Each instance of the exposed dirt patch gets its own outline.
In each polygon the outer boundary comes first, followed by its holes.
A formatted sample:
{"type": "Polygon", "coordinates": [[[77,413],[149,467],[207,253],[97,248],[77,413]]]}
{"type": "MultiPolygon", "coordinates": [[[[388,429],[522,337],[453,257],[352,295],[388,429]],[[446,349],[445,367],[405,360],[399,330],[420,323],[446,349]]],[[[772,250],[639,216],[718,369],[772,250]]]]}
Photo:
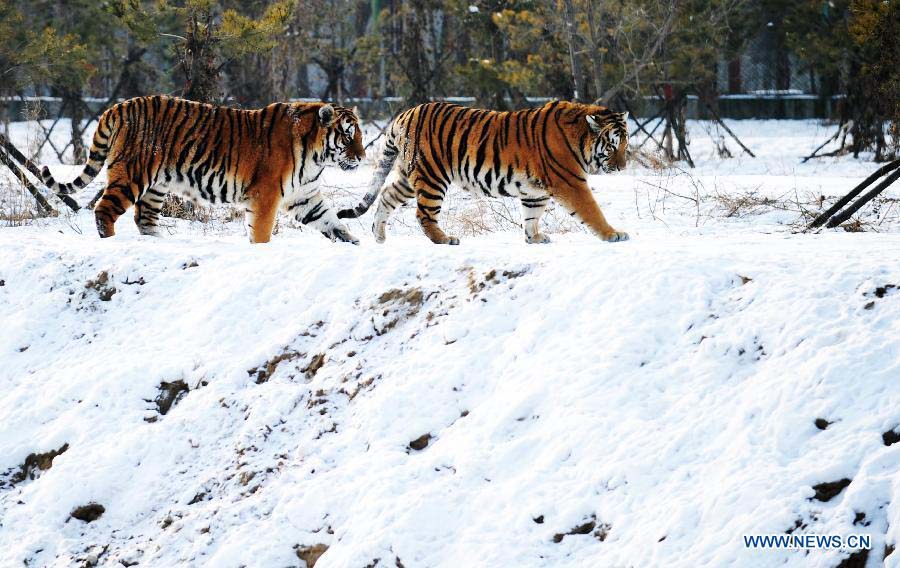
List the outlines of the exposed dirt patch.
{"type": "Polygon", "coordinates": [[[383,305],[390,303],[403,302],[415,306],[419,306],[423,303],[424,296],[421,288],[415,287],[414,288],[402,289],[395,288],[384,293],[379,296],[378,303],[383,305]]]}
{"type": "Polygon", "coordinates": [[[900,427],[887,431],[882,434],[883,442],[885,446],[890,446],[900,441],[900,427]]]}
{"type": "Polygon", "coordinates": [[[833,422],[828,421],[822,418],[818,418],[814,421],[814,425],[820,430],[826,430],[833,422]]]}
{"type": "Polygon", "coordinates": [[[418,287],[404,288],[395,288],[381,294],[372,308],[378,312],[378,317],[373,318],[373,324],[377,335],[380,336],[395,328],[400,322],[413,317],[418,313],[427,298],[422,289],[418,287]]]}
{"type": "Polygon", "coordinates": [[[57,449],[46,452],[29,454],[22,465],[15,472],[15,468],[7,472],[7,476],[11,473],[7,481],[0,479],[0,488],[7,485],[11,487],[27,479],[34,480],[38,475],[38,471],[45,471],[51,468],[55,458],[65,452],[69,449],[69,444],[67,443],[57,449]]]}
{"type": "Polygon", "coordinates": [[[848,486],[849,486],[852,480],[847,478],[834,481],[821,483],[813,486],[815,493],[813,499],[823,502],[828,502],[839,494],[848,486]]]}
{"type": "Polygon", "coordinates": [[[591,515],[585,522],[572,528],[568,532],[555,534],[553,538],[553,543],[561,543],[565,536],[574,535],[584,535],[594,533],[594,537],[601,541],[606,539],[612,526],[603,522],[598,526],[595,515],[591,515]]]}
{"type": "Polygon", "coordinates": [[[605,541],[608,536],[611,529],[611,525],[607,523],[600,523],[597,527],[593,534],[594,538],[602,542],[605,541]]]}
{"type": "Polygon", "coordinates": [[[433,436],[429,433],[425,433],[419,437],[414,440],[410,441],[408,445],[410,449],[417,451],[424,450],[428,445],[433,436]]]}
{"type": "MultiPolygon", "coordinates": [[[[864,297],[873,297],[879,299],[881,299],[899,289],[900,289],[900,286],[893,284],[885,284],[885,285],[876,287],[874,291],[864,293],[864,297]]],[[[864,305],[864,309],[871,310],[875,307],[875,300],[871,300],[864,305]]]]}
{"type": "Polygon", "coordinates": [[[187,385],[183,380],[178,380],[173,382],[162,382],[159,387],[160,392],[155,401],[158,411],[160,415],[166,415],[177,402],[179,402],[189,390],[187,385]]]}
{"type": "Polygon", "coordinates": [[[312,379],[318,371],[324,365],[326,358],[325,353],[320,353],[313,356],[308,365],[302,370],[305,374],[307,379],[312,379]]]}
{"type": "Polygon", "coordinates": [[[797,530],[801,530],[805,529],[808,525],[803,521],[803,519],[798,517],[795,521],[793,526],[786,530],[784,534],[791,534],[797,530]]]}
{"type": "MultiPolygon", "coordinates": [[[[86,289],[95,292],[100,301],[110,301],[113,295],[117,293],[117,289],[111,284],[111,278],[107,271],[101,271],[95,279],[88,280],[85,285],[86,289]]],[[[82,296],[82,298],[87,298],[87,293],[86,291],[82,296]]]]}
{"type": "Polygon", "coordinates": [[[295,552],[298,558],[304,562],[305,562],[307,568],[313,568],[319,559],[327,550],[328,546],[322,543],[309,546],[303,546],[297,545],[295,548],[295,552]]]}
{"type": "MultiPolygon", "coordinates": [[[[79,568],[92,568],[100,565],[109,549],[109,545],[89,545],[83,552],[78,555],[75,559],[79,568]]],[[[125,563],[125,561],[120,561],[120,564],[128,567],[137,563],[125,563]]]]}
{"type": "Polygon", "coordinates": [[[259,366],[247,371],[248,375],[255,380],[255,384],[262,384],[269,380],[279,365],[286,361],[292,361],[303,357],[307,354],[291,349],[285,349],[285,350],[259,366]]]}
{"type": "Polygon", "coordinates": [[[879,298],[883,298],[887,293],[898,288],[898,286],[894,284],[886,284],[885,286],[877,287],[874,292],[875,297],[879,298]]]}
{"type": "Polygon", "coordinates": [[[865,568],[869,553],[869,549],[861,549],[845,558],[834,568],[865,568]]]}
{"type": "Polygon", "coordinates": [[[519,268],[505,269],[501,271],[494,269],[488,271],[480,278],[473,269],[468,268],[468,285],[470,293],[475,296],[486,289],[496,285],[502,282],[522,277],[530,271],[530,267],[521,267],[519,268]]]}
{"type": "Polygon", "coordinates": [[[92,522],[100,518],[105,511],[105,507],[97,503],[89,503],[89,504],[77,507],[70,513],[70,517],[88,523],[92,522]]]}
{"type": "Polygon", "coordinates": [[[380,374],[361,381],[357,383],[356,388],[351,392],[347,393],[348,400],[352,401],[357,395],[366,390],[370,390],[370,389],[376,380],[380,380],[382,377],[380,374]]]}

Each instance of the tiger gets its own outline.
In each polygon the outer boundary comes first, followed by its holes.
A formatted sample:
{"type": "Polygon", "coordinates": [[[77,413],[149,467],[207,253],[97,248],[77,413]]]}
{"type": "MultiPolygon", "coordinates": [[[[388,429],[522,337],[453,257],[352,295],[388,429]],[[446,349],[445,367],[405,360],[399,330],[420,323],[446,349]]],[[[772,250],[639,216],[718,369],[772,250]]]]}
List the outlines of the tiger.
{"type": "Polygon", "coordinates": [[[523,226],[527,243],[547,243],[551,240],[540,231],[539,220],[552,197],[605,242],[627,241],[628,234],[615,229],[607,222],[588,185],[588,175],[625,168],[628,139],[627,113],[614,112],[606,107],[553,100],[543,107],[507,112],[470,108],[444,102],[426,103],[402,112],[391,123],[367,193],[355,208],[338,211],[338,219],[356,218],[364,214],[380,195],[372,229],[377,242],[384,243],[387,220],[395,210],[415,197],[417,204],[416,217],[425,235],[435,244],[459,244],[458,237],[445,234],[437,223],[447,188],[453,184],[473,193],[492,197],[505,196],[518,198],[523,212],[523,226]],[[390,183],[384,183],[393,168],[396,175],[390,183]]]}
{"type": "Polygon", "coordinates": [[[316,229],[331,240],[359,243],[321,196],[318,182],[326,165],[337,165],[344,170],[354,170],[366,156],[356,111],[326,103],[273,103],[260,110],[243,110],[201,103],[168,96],[145,96],[124,101],[107,109],[99,118],[87,162],[78,178],[69,183],[58,183],[45,165],[41,173],[44,183],[57,194],[68,195],[90,183],[106,163],[108,181],[94,209],[97,230],[101,238],[114,236],[116,220],[134,204],[134,220],[141,234],[159,236],[158,223],[164,198],[171,191],[195,203],[228,203],[243,206],[248,236],[253,243],[269,243],[279,207],[284,208],[296,221],[316,229]]]}

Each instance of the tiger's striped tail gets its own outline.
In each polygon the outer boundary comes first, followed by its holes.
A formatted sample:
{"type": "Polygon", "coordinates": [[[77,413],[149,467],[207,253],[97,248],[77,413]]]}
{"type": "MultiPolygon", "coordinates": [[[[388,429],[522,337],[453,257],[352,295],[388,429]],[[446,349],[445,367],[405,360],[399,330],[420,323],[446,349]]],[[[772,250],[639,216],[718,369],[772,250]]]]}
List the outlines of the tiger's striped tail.
{"type": "Polygon", "coordinates": [[[93,137],[88,160],[78,178],[68,183],[60,183],[54,179],[48,167],[44,166],[41,171],[41,177],[46,186],[57,195],[71,195],[88,184],[98,175],[106,160],[114,131],[108,119],[109,114],[103,114],[93,137]]]}
{"type": "Polygon", "coordinates": [[[340,210],[337,214],[338,218],[358,218],[367,212],[367,211],[376,200],[383,184],[393,166],[399,153],[398,148],[389,137],[379,159],[368,191],[361,202],[355,208],[340,210]]]}

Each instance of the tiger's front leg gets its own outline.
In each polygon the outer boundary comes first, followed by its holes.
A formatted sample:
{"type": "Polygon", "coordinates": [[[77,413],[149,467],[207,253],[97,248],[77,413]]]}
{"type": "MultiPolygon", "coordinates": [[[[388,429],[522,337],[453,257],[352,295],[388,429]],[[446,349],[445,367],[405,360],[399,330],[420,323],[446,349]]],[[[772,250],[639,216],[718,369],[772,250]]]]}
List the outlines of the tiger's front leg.
{"type": "Polygon", "coordinates": [[[618,231],[610,226],[586,183],[574,184],[567,184],[561,183],[554,188],[553,197],[567,209],[571,215],[575,216],[593,232],[603,240],[609,242],[617,242],[629,240],[629,236],[626,232],[618,231]]]}
{"type": "Polygon", "coordinates": [[[344,224],[338,219],[336,214],[327,204],[318,190],[305,197],[301,197],[285,207],[294,217],[297,221],[304,225],[308,225],[319,230],[323,235],[333,241],[338,240],[355,244],[359,244],[359,240],[351,234],[344,224]]]}
{"type": "Polygon", "coordinates": [[[280,200],[280,196],[277,191],[266,191],[260,188],[254,188],[248,194],[248,198],[245,202],[245,222],[251,243],[269,243],[276,220],[277,212],[280,200]]]}

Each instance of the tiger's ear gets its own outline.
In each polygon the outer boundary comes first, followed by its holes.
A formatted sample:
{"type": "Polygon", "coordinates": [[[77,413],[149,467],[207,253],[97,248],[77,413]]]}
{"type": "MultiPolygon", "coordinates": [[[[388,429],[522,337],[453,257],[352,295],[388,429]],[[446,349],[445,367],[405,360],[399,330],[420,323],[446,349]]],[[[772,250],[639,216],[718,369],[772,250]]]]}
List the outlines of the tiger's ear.
{"type": "Polygon", "coordinates": [[[359,111],[358,106],[355,105],[352,110],[353,115],[359,118],[359,111]]]}
{"type": "Polygon", "coordinates": [[[335,114],[334,109],[330,104],[326,104],[319,108],[318,114],[321,124],[325,127],[329,127],[333,123],[335,114]]]}
{"type": "Polygon", "coordinates": [[[595,116],[590,115],[586,115],[585,118],[591,130],[596,133],[600,131],[600,124],[598,120],[595,116]]]}

